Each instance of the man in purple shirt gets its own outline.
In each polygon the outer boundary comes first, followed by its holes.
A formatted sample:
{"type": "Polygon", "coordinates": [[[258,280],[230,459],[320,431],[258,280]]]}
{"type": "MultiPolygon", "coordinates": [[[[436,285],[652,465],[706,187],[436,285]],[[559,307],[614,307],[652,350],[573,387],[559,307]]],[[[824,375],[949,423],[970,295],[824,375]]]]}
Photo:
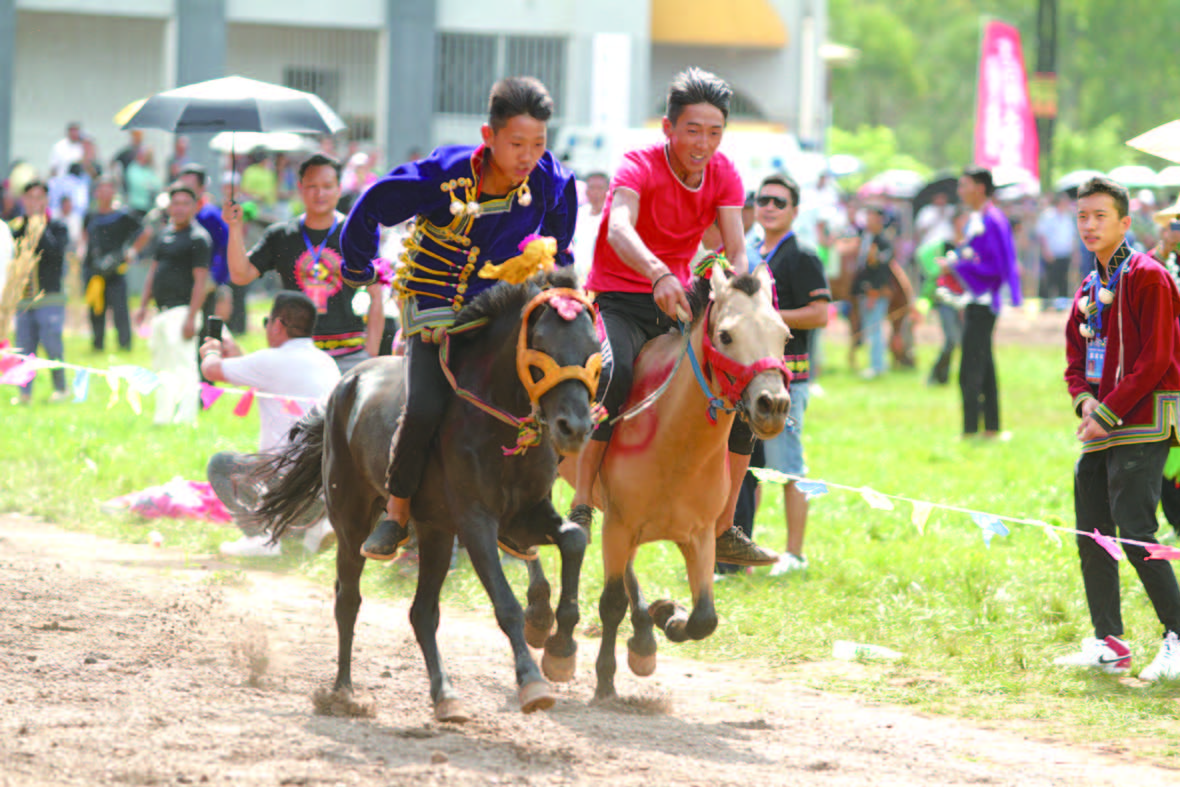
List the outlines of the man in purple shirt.
{"type": "Polygon", "coordinates": [[[985,168],[969,167],[959,179],[958,192],[961,199],[973,212],[966,229],[964,245],[959,249],[957,259],[943,264],[960,280],[970,300],[966,306],[960,375],[964,423],[963,434],[966,439],[978,435],[981,412],[984,422],[984,438],[1001,437],[998,392],[993,353],[994,326],[1002,303],[1001,291],[1007,286],[1012,306],[1021,305],[1020,274],[1008,219],[992,200],[994,186],[991,172],[985,168]]]}

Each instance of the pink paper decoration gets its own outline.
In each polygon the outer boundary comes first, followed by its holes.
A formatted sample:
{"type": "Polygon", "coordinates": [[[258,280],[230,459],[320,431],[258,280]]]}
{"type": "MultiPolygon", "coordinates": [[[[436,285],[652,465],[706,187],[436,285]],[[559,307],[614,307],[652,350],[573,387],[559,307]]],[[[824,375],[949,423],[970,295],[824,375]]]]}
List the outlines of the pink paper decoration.
{"type": "Polygon", "coordinates": [[[1122,559],[1124,556],[1117,543],[1111,538],[1100,533],[1096,529],[1091,532],[1091,537],[1111,555],[1116,561],[1122,559]]]}
{"type": "Polygon", "coordinates": [[[304,412],[299,403],[292,399],[284,398],[282,401],[282,413],[296,417],[302,417],[304,412]]]}
{"type": "Polygon", "coordinates": [[[256,389],[251,387],[246,393],[242,395],[239,401],[233,411],[234,416],[244,417],[249,413],[255,397],[256,389]]]}
{"type": "Polygon", "coordinates": [[[207,410],[226,392],[222,389],[207,383],[201,383],[200,397],[203,409],[207,410]]]}

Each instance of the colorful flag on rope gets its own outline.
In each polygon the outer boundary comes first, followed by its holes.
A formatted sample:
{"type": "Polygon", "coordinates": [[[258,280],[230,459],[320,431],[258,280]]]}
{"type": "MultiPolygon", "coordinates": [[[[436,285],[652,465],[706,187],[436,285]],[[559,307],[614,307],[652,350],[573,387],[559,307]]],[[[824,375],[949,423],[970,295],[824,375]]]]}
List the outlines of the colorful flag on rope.
{"type": "Polygon", "coordinates": [[[872,489],[866,486],[859,490],[866,503],[875,509],[882,510],[893,510],[894,506],[891,500],[883,494],[872,489]]]}
{"type": "Polygon", "coordinates": [[[911,517],[911,521],[920,534],[924,534],[924,528],[932,510],[932,506],[929,502],[915,500],[913,503],[913,509],[911,517]]]}
{"type": "Polygon", "coordinates": [[[242,395],[233,411],[234,416],[245,417],[249,412],[254,400],[256,392],[256,388],[251,388],[242,395]]]}
{"type": "Polygon", "coordinates": [[[991,540],[996,535],[1005,536],[1009,535],[1009,530],[998,516],[991,514],[980,512],[973,512],[971,516],[973,520],[983,530],[983,536],[986,545],[990,547],[991,540]]]}
{"type": "Polygon", "coordinates": [[[72,385],[75,403],[81,403],[87,400],[90,378],[90,371],[87,369],[78,369],[75,374],[72,385]]]}
{"type": "Polygon", "coordinates": [[[1121,560],[1124,556],[1116,541],[1094,529],[1090,535],[1098,545],[1102,547],[1116,561],[1121,560]]]}
{"type": "Polygon", "coordinates": [[[201,383],[200,394],[203,409],[207,410],[225,393],[224,389],[205,383],[201,383]]]}

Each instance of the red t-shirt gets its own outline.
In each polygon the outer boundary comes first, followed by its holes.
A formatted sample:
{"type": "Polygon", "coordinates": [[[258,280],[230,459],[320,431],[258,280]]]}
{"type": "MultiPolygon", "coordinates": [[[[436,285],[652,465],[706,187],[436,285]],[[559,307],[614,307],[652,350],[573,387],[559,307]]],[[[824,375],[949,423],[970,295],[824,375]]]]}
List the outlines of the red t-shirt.
{"type": "MultiPolygon", "coordinates": [[[[604,207],[604,215],[609,216],[615,189],[628,188],[639,195],[639,212],[635,226],[637,233],[649,250],[669,267],[683,284],[687,285],[691,276],[690,263],[697,251],[704,231],[715,221],[718,207],[743,207],[744,191],[740,177],[731,160],[717,151],[708,162],[700,185],[694,189],[687,188],[673,173],[663,143],[627,153],[621,166],[614,176],[604,207]]],[[[652,292],[652,283],[623,262],[607,241],[608,221],[603,221],[597,237],[592,267],[586,282],[586,289],[597,292],[652,292]]]]}

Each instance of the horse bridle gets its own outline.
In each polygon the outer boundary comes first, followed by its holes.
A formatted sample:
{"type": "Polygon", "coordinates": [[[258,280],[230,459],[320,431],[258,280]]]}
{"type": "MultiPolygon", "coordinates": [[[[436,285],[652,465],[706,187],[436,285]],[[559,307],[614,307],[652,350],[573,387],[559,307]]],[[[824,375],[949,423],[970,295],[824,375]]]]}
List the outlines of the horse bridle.
{"type": "Polygon", "coordinates": [[[710,379],[716,379],[721,389],[721,397],[732,404],[719,407],[710,393],[705,394],[710,397],[710,419],[715,421],[715,410],[720,409],[745,415],[742,397],[747,387],[754,378],[765,371],[773,369],[779,371],[783,378],[784,384],[789,387],[791,375],[782,356],[768,356],[748,364],[742,364],[723,354],[713,344],[709,335],[709,321],[713,304],[711,300],[706,309],[702,337],[702,350],[705,372],[710,379]]]}
{"type": "MultiPolygon", "coordinates": [[[[444,376],[458,396],[494,418],[517,429],[516,445],[503,447],[504,455],[521,455],[529,448],[540,444],[541,438],[540,398],[558,384],[570,379],[577,379],[587,386],[592,401],[595,395],[602,366],[602,353],[592,354],[583,366],[574,365],[561,367],[549,354],[528,347],[528,333],[529,317],[536,308],[542,305],[553,305],[565,319],[572,319],[584,309],[592,309],[590,302],[581,292],[567,288],[552,288],[543,291],[531,299],[522,311],[522,320],[517,344],[516,361],[518,376],[527,393],[532,406],[529,415],[522,417],[515,416],[484,400],[474,393],[461,387],[449,367],[449,359],[451,331],[444,332],[440,348],[440,363],[444,376]],[[531,371],[533,367],[542,369],[542,379],[533,382],[531,371]],[[558,298],[569,299],[574,303],[550,303],[558,298]]],[[[463,331],[477,324],[471,322],[463,331]]],[[[601,405],[594,405],[594,409],[601,411],[601,405]]]]}
{"type": "Polygon", "coordinates": [[[576,290],[568,288],[552,288],[542,291],[531,299],[522,312],[522,320],[517,342],[516,363],[519,378],[534,406],[539,403],[540,398],[561,382],[572,379],[579,380],[588,388],[592,401],[596,394],[602,367],[602,353],[595,353],[589,357],[584,365],[559,366],[549,354],[528,347],[528,330],[530,314],[537,308],[558,299],[571,299],[589,312],[593,307],[584,294],[576,290]],[[532,368],[538,368],[542,374],[541,380],[533,381],[532,368]]]}

